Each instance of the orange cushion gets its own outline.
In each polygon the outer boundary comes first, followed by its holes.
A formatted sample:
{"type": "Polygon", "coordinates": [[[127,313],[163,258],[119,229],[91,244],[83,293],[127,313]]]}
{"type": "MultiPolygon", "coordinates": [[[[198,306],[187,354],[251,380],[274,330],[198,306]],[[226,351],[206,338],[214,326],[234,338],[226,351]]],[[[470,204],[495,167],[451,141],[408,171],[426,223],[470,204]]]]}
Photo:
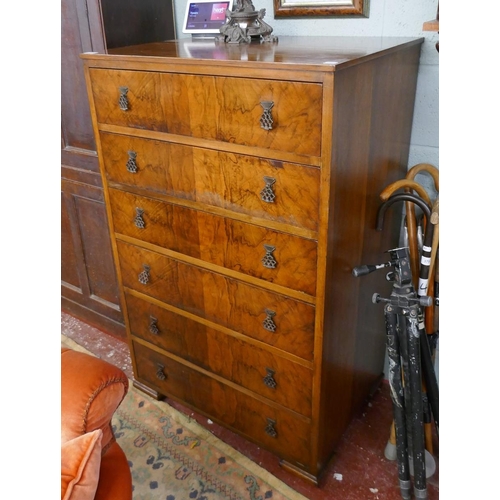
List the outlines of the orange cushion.
{"type": "Polygon", "coordinates": [[[99,429],[85,434],[61,444],[61,500],[85,500],[94,499],[98,483],[101,460],[101,444],[103,432],[99,429]]]}

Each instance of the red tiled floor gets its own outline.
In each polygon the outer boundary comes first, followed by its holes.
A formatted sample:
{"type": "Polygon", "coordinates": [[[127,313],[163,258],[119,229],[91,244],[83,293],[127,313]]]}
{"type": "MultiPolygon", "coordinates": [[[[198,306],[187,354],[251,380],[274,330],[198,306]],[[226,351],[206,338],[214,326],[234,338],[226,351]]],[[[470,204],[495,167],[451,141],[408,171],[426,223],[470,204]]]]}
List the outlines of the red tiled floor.
{"type": "MultiPolygon", "coordinates": [[[[216,436],[270,472],[310,500],[397,500],[401,498],[398,483],[396,462],[388,461],[384,456],[384,450],[387,442],[392,415],[392,408],[387,383],[383,382],[361,414],[354,418],[344,435],[320,482],[319,487],[314,486],[281,468],[277,457],[215,423],[209,423],[208,419],[177,403],[169,401],[171,405],[183,413],[188,414],[216,436]]],[[[98,356],[120,367],[133,380],[133,371],[127,344],[63,312],[62,317],[62,333],[98,356]]],[[[428,500],[435,500],[439,499],[439,468],[428,481],[428,500]]],[[[437,463],[439,452],[437,438],[434,434],[434,456],[437,463]]]]}

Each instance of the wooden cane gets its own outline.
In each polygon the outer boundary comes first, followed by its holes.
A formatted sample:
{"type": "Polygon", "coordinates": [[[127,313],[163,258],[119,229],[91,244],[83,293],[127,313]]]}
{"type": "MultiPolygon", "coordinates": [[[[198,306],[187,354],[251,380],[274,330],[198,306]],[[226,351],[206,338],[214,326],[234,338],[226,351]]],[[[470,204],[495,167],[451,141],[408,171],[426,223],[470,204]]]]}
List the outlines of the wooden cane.
{"type": "Polygon", "coordinates": [[[414,180],[417,174],[424,172],[429,173],[433,179],[435,188],[438,193],[439,191],[439,170],[431,164],[421,163],[414,166],[407,171],[406,179],[414,180]]]}
{"type": "MultiPolygon", "coordinates": [[[[413,282],[418,284],[418,279],[419,261],[418,242],[416,237],[417,229],[413,227],[413,222],[415,219],[415,209],[414,205],[410,203],[406,203],[406,211],[408,234],[410,253],[410,259],[412,270],[413,282]]],[[[435,167],[426,163],[420,163],[409,169],[405,179],[413,181],[418,174],[424,172],[428,173],[433,179],[435,188],[439,193],[439,170],[435,167]]]]}
{"type": "MultiPolygon", "coordinates": [[[[439,199],[438,197],[432,208],[431,219],[429,222],[433,224],[433,235],[431,257],[431,261],[429,269],[429,282],[428,295],[432,297],[434,294],[434,269],[439,242],[439,199]]],[[[407,174],[406,179],[413,180],[420,173],[426,172],[432,177],[436,191],[439,193],[439,170],[435,167],[426,163],[420,163],[411,168],[407,174]]],[[[434,313],[435,306],[431,305],[425,309],[425,324],[427,333],[430,334],[434,333],[434,313]]],[[[407,203],[407,220],[412,219],[415,213],[415,209],[413,205],[407,203]]],[[[413,267],[413,257],[410,255],[412,265],[413,267]]],[[[410,254],[412,251],[412,246],[410,245],[410,254]]]]}
{"type": "Polygon", "coordinates": [[[399,189],[405,188],[406,189],[412,189],[427,203],[431,206],[431,201],[429,196],[426,190],[420,184],[415,181],[407,179],[402,179],[393,183],[388,186],[380,193],[380,197],[382,201],[386,201],[391,195],[399,189]]]}
{"type": "Polygon", "coordinates": [[[439,243],[439,196],[433,205],[430,221],[434,226],[433,241],[432,246],[431,257],[430,270],[430,274],[433,274],[434,272],[436,262],[439,243]]]}
{"type": "MultiPolygon", "coordinates": [[[[432,208],[430,220],[428,222],[427,229],[432,235],[432,240],[430,252],[428,255],[428,271],[427,294],[430,298],[434,296],[434,278],[435,260],[437,253],[438,241],[439,237],[438,233],[439,227],[438,223],[439,219],[439,199],[437,199],[432,208]]],[[[424,322],[426,331],[428,335],[434,334],[434,304],[425,308],[424,322]]],[[[425,447],[429,453],[433,454],[432,427],[431,422],[424,422],[425,447]]],[[[424,393],[427,393],[426,381],[422,379],[422,389],[424,393]]],[[[425,240],[430,241],[429,236],[425,240]]],[[[422,266],[425,264],[422,261],[422,266]]]]}
{"type": "MultiPolygon", "coordinates": [[[[428,296],[434,297],[435,291],[435,274],[437,255],[439,244],[439,196],[433,205],[430,222],[434,226],[433,231],[432,249],[430,259],[429,273],[428,296]]],[[[425,322],[426,332],[429,334],[433,334],[435,329],[435,304],[433,304],[425,309],[425,322]]]]}
{"type": "MultiPolygon", "coordinates": [[[[439,243],[439,196],[432,206],[431,216],[429,221],[432,226],[432,246],[430,256],[428,286],[427,296],[434,297],[435,265],[439,243]]],[[[434,334],[434,313],[435,305],[433,304],[425,308],[425,325],[427,334],[434,334]]]]}
{"type": "MultiPolygon", "coordinates": [[[[433,205],[430,222],[434,227],[429,273],[428,296],[433,297],[434,299],[435,290],[434,285],[436,278],[436,264],[439,241],[439,197],[433,205]]],[[[425,309],[425,326],[427,334],[431,334],[435,333],[435,305],[433,304],[425,309]]],[[[433,453],[432,430],[432,426],[429,424],[425,424],[425,436],[426,448],[431,454],[433,453]]],[[[425,391],[425,382],[423,382],[423,387],[425,391]]]]}

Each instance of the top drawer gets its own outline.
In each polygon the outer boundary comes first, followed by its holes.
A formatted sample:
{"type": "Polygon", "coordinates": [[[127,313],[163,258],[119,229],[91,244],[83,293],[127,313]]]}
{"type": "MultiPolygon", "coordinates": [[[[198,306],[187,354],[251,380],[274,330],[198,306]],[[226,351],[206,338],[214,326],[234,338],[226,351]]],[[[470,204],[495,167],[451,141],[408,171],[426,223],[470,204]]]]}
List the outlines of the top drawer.
{"type": "Polygon", "coordinates": [[[98,123],[102,123],[164,132],[255,147],[261,147],[314,156],[321,156],[322,84],[212,76],[98,69],[89,69],[98,123]]]}

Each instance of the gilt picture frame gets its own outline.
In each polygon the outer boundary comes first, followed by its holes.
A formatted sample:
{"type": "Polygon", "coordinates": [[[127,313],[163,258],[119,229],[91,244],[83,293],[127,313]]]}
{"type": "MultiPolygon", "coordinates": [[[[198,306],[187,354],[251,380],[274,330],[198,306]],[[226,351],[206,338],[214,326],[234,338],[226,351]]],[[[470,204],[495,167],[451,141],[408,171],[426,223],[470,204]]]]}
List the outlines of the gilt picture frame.
{"type": "Polygon", "coordinates": [[[274,0],[274,12],[275,18],[284,17],[362,17],[368,18],[369,14],[369,0],[274,0]]]}

